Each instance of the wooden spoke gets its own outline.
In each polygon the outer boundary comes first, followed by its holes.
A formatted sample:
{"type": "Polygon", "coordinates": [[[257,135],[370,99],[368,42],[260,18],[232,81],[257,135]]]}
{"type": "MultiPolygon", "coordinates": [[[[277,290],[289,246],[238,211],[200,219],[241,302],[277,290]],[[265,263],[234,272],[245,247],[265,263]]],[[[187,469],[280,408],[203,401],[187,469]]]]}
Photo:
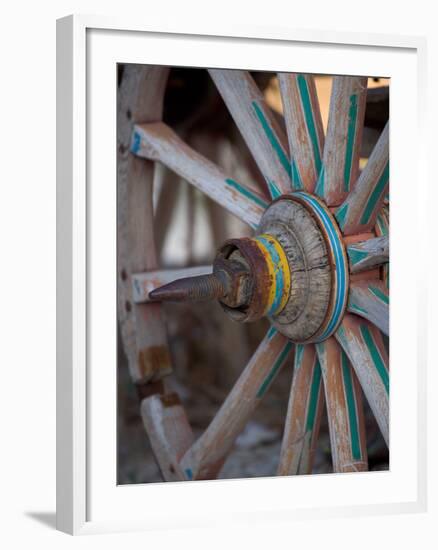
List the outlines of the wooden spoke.
{"type": "Polygon", "coordinates": [[[312,470],[314,455],[319,432],[321,415],[324,403],[324,392],[322,387],[321,370],[314,345],[305,345],[296,345],[293,378],[280,456],[278,475],[310,474],[312,470]]]}
{"type": "Polygon", "coordinates": [[[170,358],[167,347],[167,339],[160,304],[132,304],[132,294],[131,273],[156,269],[157,265],[154,242],[152,197],[153,163],[133,156],[129,152],[129,147],[133,122],[156,120],[160,115],[162,108],[162,99],[169,69],[154,67],[140,67],[133,65],[126,65],[118,97],[118,172],[117,176],[118,194],[118,311],[123,342],[129,365],[131,376],[135,383],[144,383],[152,379],[157,379],[171,372],[170,358]]]}
{"type": "Polygon", "coordinates": [[[287,138],[266,103],[263,95],[248,72],[236,70],[210,69],[209,72],[249,148],[255,160],[267,183],[273,198],[291,191],[291,165],[288,153],[287,138]]]}
{"type": "Polygon", "coordinates": [[[294,189],[303,189],[313,193],[321,169],[324,140],[324,133],[320,110],[313,76],[300,74],[278,73],[280,89],[292,163],[292,180],[294,189]]]}
{"type": "Polygon", "coordinates": [[[141,414],[144,425],[150,440],[151,445],[165,481],[177,481],[187,479],[179,464],[180,459],[193,443],[194,437],[183,407],[176,393],[161,395],[153,395],[144,399],[141,404],[141,414]]]}
{"type": "Polygon", "coordinates": [[[356,273],[362,271],[371,269],[375,267],[389,262],[389,236],[382,236],[380,237],[374,238],[348,245],[346,247],[349,260],[350,273],[356,273]]]}
{"type": "Polygon", "coordinates": [[[186,268],[162,270],[133,274],[132,279],[132,283],[133,287],[132,291],[133,301],[136,303],[150,302],[149,293],[159,287],[181,278],[191,277],[195,276],[208,274],[212,273],[212,265],[205,265],[186,268]]]}
{"type": "MultiPolygon", "coordinates": [[[[389,209],[387,205],[384,205],[381,210],[377,217],[376,222],[375,231],[378,236],[389,236],[389,209]]],[[[382,277],[388,290],[389,288],[389,274],[390,266],[389,268],[389,262],[383,266],[382,271],[382,277]]]]}
{"type": "Polygon", "coordinates": [[[384,334],[389,335],[389,296],[388,291],[384,283],[379,280],[371,280],[369,281],[360,281],[351,283],[349,294],[348,311],[367,319],[381,330],[384,334]]]}
{"type": "Polygon", "coordinates": [[[364,471],[368,470],[364,419],[361,390],[355,374],[345,353],[334,338],[331,337],[323,342],[316,345],[319,361],[321,365],[327,408],[333,466],[334,472],[345,472],[364,471]]]}
{"type": "Polygon", "coordinates": [[[333,83],[326,139],[324,148],[323,165],[315,192],[322,197],[329,206],[338,205],[345,199],[355,184],[359,171],[359,161],[366,102],[367,78],[359,77],[338,76],[333,78],[333,83]]]}
{"type": "Polygon", "coordinates": [[[271,328],[261,343],[212,422],[204,433],[184,456],[181,462],[181,466],[189,479],[212,479],[216,477],[233,445],[235,439],[244,427],[253,411],[265,394],[274,378],[289,357],[293,344],[273,328],[271,328]]]}
{"type": "Polygon", "coordinates": [[[337,339],[345,351],[351,362],[387,445],[389,444],[389,366],[388,355],[380,331],[367,321],[351,314],[346,314],[341,325],[336,334],[337,339]]]}
{"type": "Polygon", "coordinates": [[[253,227],[257,227],[261,216],[267,206],[266,202],[262,195],[227,176],[219,167],[195,151],[182,141],[173,130],[163,123],[135,125],[131,149],[137,156],[161,162],[176,173],[216,201],[233,214],[253,227]]]}
{"type": "Polygon", "coordinates": [[[377,216],[375,228],[376,234],[379,236],[389,236],[389,210],[385,204],[377,216]]]}
{"type": "Polygon", "coordinates": [[[365,167],[360,176],[356,185],[342,205],[336,210],[335,215],[342,230],[345,235],[365,232],[371,229],[375,224],[378,215],[389,187],[389,123],[387,123],[365,167]]]}

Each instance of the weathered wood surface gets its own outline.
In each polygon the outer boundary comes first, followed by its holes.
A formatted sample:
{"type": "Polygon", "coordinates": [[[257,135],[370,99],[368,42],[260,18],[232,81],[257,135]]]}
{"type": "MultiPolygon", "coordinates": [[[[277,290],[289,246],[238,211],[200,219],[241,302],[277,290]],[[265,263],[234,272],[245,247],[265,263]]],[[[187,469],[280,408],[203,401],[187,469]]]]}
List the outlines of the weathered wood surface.
{"type": "MultiPolygon", "coordinates": [[[[384,204],[376,219],[375,231],[378,236],[389,236],[389,208],[384,199],[384,204]]],[[[389,290],[389,272],[390,270],[389,263],[388,263],[382,267],[382,277],[385,284],[389,290]]]]}
{"type": "Polygon", "coordinates": [[[267,183],[273,197],[290,192],[292,188],[291,163],[289,158],[287,137],[267,104],[264,97],[251,76],[247,71],[219,69],[210,69],[209,72],[239,129],[267,183]]]}
{"type": "Polygon", "coordinates": [[[327,410],[333,467],[334,472],[347,472],[366,471],[368,468],[364,417],[361,390],[355,374],[346,355],[333,336],[323,342],[316,345],[317,352],[322,372],[327,410]]]}
{"type": "Polygon", "coordinates": [[[378,425],[387,445],[389,445],[389,364],[388,355],[380,331],[367,321],[351,314],[346,314],[342,323],[335,336],[348,356],[375,417],[378,425]]]}
{"type": "Polygon", "coordinates": [[[176,393],[160,395],[153,395],[142,400],[141,407],[141,416],[155,456],[165,481],[178,481],[187,479],[179,464],[180,459],[193,443],[194,437],[183,407],[176,393]]]}
{"type": "Polygon", "coordinates": [[[133,274],[132,278],[133,290],[132,288],[133,301],[136,303],[150,302],[149,294],[152,290],[169,283],[177,279],[208,274],[212,273],[212,265],[205,265],[186,268],[174,269],[169,269],[133,274]]]}
{"type": "Polygon", "coordinates": [[[273,324],[293,341],[302,342],[318,337],[325,330],[328,321],[327,310],[330,309],[331,295],[335,293],[331,268],[332,262],[325,239],[321,236],[321,232],[314,215],[305,204],[297,201],[298,192],[295,196],[295,200],[281,200],[273,203],[264,215],[259,228],[260,232],[269,234],[277,238],[284,250],[291,266],[290,275],[291,281],[289,299],[282,311],[271,318],[273,324]],[[290,229],[284,232],[284,226],[290,229]]]}
{"type": "Polygon", "coordinates": [[[253,411],[265,394],[274,378],[284,364],[288,361],[292,348],[292,343],[275,330],[271,328],[247,365],[227,398],[211,423],[204,433],[187,452],[181,461],[181,466],[189,479],[214,479],[218,474],[236,438],[244,427],[253,411]]]}
{"type": "Polygon", "coordinates": [[[321,170],[324,145],[324,132],[314,78],[310,75],[285,73],[279,73],[278,77],[289,144],[290,154],[292,161],[292,184],[294,189],[302,189],[313,192],[321,170]]]}
{"type": "Polygon", "coordinates": [[[373,268],[389,262],[389,236],[382,236],[380,237],[374,238],[348,245],[346,247],[349,260],[350,273],[355,273],[373,268]]]}
{"type": "Polygon", "coordinates": [[[366,103],[367,85],[367,77],[335,76],[333,81],[328,124],[323,157],[323,165],[315,192],[323,198],[329,206],[339,205],[345,199],[352,189],[359,174],[359,160],[366,103]]]}
{"type": "Polygon", "coordinates": [[[364,318],[368,320],[380,329],[384,334],[389,335],[389,295],[385,284],[379,280],[371,280],[369,281],[363,281],[355,282],[350,284],[348,311],[364,318]]]}
{"type": "Polygon", "coordinates": [[[131,273],[157,269],[154,239],[152,194],[154,163],[133,156],[129,151],[133,123],[160,120],[162,112],[162,103],[168,72],[167,68],[126,65],[118,95],[117,135],[118,145],[117,185],[118,221],[118,314],[125,351],[128,358],[130,372],[134,382],[141,383],[164,376],[171,371],[170,357],[168,352],[166,335],[160,304],[133,304],[131,273]]]}
{"type": "Polygon", "coordinates": [[[180,187],[181,181],[178,175],[173,172],[162,165],[156,163],[155,167],[154,190],[159,179],[161,186],[156,206],[154,210],[154,234],[156,250],[159,257],[162,252],[165,242],[171,226],[171,221],[175,215],[177,210],[181,191],[180,187]]]}
{"type": "Polygon", "coordinates": [[[257,227],[262,214],[268,205],[263,195],[251,189],[236,181],[223,172],[219,167],[194,150],[178,137],[176,133],[166,125],[162,123],[135,125],[131,148],[135,155],[160,162],[216,201],[229,211],[254,228],[257,227]]]}
{"type": "Polygon", "coordinates": [[[298,344],[295,348],[295,355],[293,376],[283,436],[277,475],[311,474],[320,425],[321,416],[324,404],[324,393],[319,362],[317,358],[315,348],[312,344],[306,345],[298,344]]]}
{"type": "Polygon", "coordinates": [[[341,206],[336,210],[335,215],[342,230],[347,235],[365,232],[374,227],[378,215],[382,207],[385,196],[389,188],[389,123],[387,123],[366,165],[353,189],[341,206]]]}

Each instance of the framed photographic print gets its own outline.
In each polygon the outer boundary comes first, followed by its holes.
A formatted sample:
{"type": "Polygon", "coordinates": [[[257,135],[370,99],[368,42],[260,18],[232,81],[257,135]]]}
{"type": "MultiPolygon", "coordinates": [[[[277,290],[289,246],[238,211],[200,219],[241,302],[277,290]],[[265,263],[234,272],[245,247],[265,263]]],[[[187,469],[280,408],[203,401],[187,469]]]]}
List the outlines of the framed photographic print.
{"type": "Polygon", "coordinates": [[[418,215],[421,198],[419,129],[424,42],[412,38],[280,31],[202,32],[197,29],[152,29],[142,25],[89,17],[71,17],[58,21],[58,528],[73,533],[212,524],[216,522],[414,511],[424,508],[426,475],[423,467],[424,361],[420,360],[419,294],[407,267],[420,264],[418,215]]]}

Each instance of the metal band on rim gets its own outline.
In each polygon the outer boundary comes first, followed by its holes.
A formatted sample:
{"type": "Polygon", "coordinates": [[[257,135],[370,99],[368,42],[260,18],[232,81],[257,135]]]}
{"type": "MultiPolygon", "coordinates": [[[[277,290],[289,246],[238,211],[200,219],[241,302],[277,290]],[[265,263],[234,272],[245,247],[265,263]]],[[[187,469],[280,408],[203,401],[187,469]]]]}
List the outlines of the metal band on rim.
{"type": "Polygon", "coordinates": [[[346,309],[348,299],[349,277],[348,259],[340,231],[333,216],[323,202],[315,196],[305,192],[299,191],[292,194],[293,197],[302,201],[309,207],[315,217],[327,243],[329,250],[333,269],[332,292],[331,306],[330,306],[324,323],[313,341],[320,342],[330,337],[337,329],[341,321],[346,309]]]}

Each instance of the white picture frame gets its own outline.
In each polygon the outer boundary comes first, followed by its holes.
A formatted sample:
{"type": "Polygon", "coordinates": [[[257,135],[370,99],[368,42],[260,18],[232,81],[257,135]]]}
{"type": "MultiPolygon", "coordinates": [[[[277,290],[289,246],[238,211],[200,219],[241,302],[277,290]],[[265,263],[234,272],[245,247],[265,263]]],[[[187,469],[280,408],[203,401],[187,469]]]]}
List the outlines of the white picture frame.
{"type": "Polygon", "coordinates": [[[180,28],[177,23],[153,27],[136,21],[89,16],[71,16],[57,21],[57,278],[57,528],[72,534],[209,525],[225,522],[263,521],[424,511],[426,506],[425,428],[426,406],[424,332],[417,314],[424,305],[424,289],[419,287],[398,303],[410,281],[404,270],[406,259],[396,237],[413,248],[419,266],[424,249],[415,245],[425,228],[419,214],[425,202],[422,147],[412,147],[400,137],[408,131],[413,142],[420,143],[424,113],[425,39],[415,37],[261,28],[208,29],[180,28]],[[116,334],[115,263],[115,134],[116,62],[226,67],[339,74],[380,74],[391,77],[391,152],[392,233],[391,252],[392,272],[401,273],[391,287],[391,361],[398,365],[391,377],[391,471],[348,475],[145,485],[119,488],[115,483],[115,372],[116,334]],[[406,340],[406,329],[401,321],[407,315],[411,316],[411,332],[417,336],[399,352],[393,344],[406,340]],[[409,210],[416,231],[408,235],[402,216],[409,210]],[[115,275],[103,281],[97,265],[115,275]],[[414,195],[405,186],[414,178],[417,183],[414,195]],[[417,443],[403,450],[403,440],[408,437],[417,443]],[[100,123],[105,123],[104,136],[95,135],[100,123]],[[107,208],[103,209],[96,206],[104,194],[107,208]],[[397,117],[404,104],[404,119],[397,117]],[[405,401],[418,404],[407,409],[405,401]],[[321,49],[331,54],[321,58],[321,49]],[[403,158],[409,149],[409,164],[403,158]],[[210,502],[208,511],[201,503],[210,502]],[[111,337],[114,347],[106,345],[111,337]],[[292,49],[297,54],[291,62],[292,49]]]}

